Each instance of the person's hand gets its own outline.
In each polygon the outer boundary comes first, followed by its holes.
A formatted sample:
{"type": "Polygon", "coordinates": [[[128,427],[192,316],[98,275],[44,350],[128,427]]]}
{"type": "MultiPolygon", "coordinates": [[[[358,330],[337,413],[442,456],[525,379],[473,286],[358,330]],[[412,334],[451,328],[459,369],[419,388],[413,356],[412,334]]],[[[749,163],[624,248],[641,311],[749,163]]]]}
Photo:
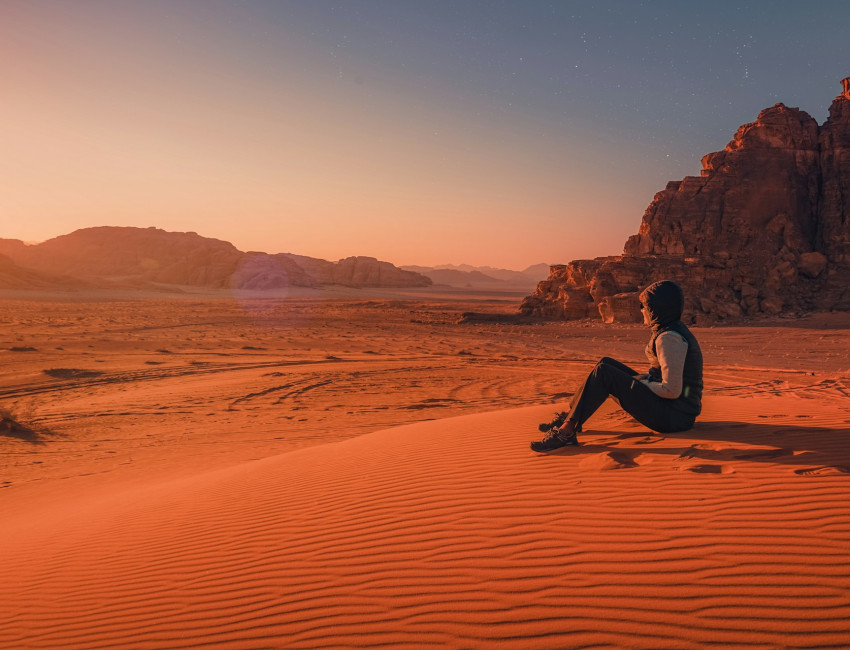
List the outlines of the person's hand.
{"type": "Polygon", "coordinates": [[[635,379],[640,381],[647,380],[648,378],[648,374],[638,374],[634,376],[635,379]]]}

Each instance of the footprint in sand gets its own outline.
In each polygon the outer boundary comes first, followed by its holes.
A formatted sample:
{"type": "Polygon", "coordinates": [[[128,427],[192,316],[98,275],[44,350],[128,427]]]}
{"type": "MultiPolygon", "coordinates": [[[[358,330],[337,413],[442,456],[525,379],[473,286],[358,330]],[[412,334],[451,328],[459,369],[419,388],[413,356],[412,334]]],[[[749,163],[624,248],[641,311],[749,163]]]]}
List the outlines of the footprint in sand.
{"type": "Polygon", "coordinates": [[[734,468],[728,465],[718,464],[702,464],[684,468],[688,471],[701,474],[731,474],[735,472],[734,468]]]}
{"type": "Polygon", "coordinates": [[[657,443],[666,440],[666,437],[662,435],[648,435],[638,440],[634,440],[635,444],[641,445],[657,443]]]}
{"type": "Polygon", "coordinates": [[[635,460],[636,456],[631,455],[627,453],[618,451],[610,451],[590,456],[580,461],[579,465],[582,469],[598,471],[604,471],[637,467],[638,463],[635,460]]]}
{"type": "Polygon", "coordinates": [[[850,468],[843,466],[822,466],[818,467],[813,467],[794,470],[794,474],[801,476],[820,476],[841,475],[850,474],[850,468]]]}
{"type": "Polygon", "coordinates": [[[682,451],[678,457],[679,460],[688,460],[697,457],[701,458],[714,456],[715,458],[726,450],[721,446],[711,443],[698,443],[693,445],[682,451]]]}

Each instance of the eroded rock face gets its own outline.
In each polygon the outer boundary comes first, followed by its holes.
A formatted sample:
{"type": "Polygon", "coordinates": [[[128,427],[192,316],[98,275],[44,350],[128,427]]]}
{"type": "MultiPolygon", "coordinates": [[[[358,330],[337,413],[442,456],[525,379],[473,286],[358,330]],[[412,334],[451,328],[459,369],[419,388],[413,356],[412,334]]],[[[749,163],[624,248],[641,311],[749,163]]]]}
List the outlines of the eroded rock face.
{"type": "Polygon", "coordinates": [[[640,307],[640,303],[638,297],[640,292],[632,292],[616,294],[602,297],[598,304],[598,309],[604,323],[624,322],[639,323],[643,322],[643,316],[640,307]]]}
{"type": "Polygon", "coordinates": [[[850,266],[850,84],[845,84],[845,91],[835,99],[830,108],[829,117],[820,130],[820,160],[823,184],[820,211],[822,219],[822,230],[820,234],[824,253],[830,261],[845,267],[850,266]]]}
{"type": "Polygon", "coordinates": [[[741,126],[724,150],[704,156],[701,176],[670,182],[649,204],[637,234],[627,240],[622,257],[578,261],[552,268],[549,276],[521,306],[522,313],[549,318],[580,318],[580,310],[569,308],[588,297],[594,305],[586,310],[608,322],[634,320],[639,290],[658,279],[673,279],[682,285],[686,295],[686,314],[695,321],[733,320],[757,315],[796,314],[814,310],[850,310],[850,78],[843,81],[844,91],[833,102],[827,122],[821,126],[805,112],[779,104],[762,111],[755,122],[741,126]]]}

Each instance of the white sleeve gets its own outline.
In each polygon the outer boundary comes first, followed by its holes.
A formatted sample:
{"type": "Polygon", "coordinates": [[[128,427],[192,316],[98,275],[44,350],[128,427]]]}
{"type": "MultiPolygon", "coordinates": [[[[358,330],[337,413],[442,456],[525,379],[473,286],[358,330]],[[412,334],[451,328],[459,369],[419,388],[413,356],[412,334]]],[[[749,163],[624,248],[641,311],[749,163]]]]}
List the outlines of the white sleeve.
{"type": "Polygon", "coordinates": [[[669,399],[676,399],[681,395],[683,387],[683,370],[688,347],[688,342],[676,332],[668,331],[660,335],[656,341],[656,350],[662,377],[661,382],[651,382],[642,380],[651,390],[661,397],[669,399]]]}

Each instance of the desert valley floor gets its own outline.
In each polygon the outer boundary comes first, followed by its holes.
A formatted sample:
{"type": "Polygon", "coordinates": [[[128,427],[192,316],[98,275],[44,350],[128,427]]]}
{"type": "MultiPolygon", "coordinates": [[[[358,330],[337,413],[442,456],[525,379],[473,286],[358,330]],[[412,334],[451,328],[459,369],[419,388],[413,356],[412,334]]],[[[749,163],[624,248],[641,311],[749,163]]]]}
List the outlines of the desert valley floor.
{"type": "Polygon", "coordinates": [[[827,314],[734,326],[694,328],[706,358],[704,414],[692,432],[655,435],[607,405],[588,424],[580,446],[541,456],[527,449],[539,423],[564,405],[597,359],[608,354],[642,369],[646,327],[585,322],[520,324],[460,322],[463,312],[512,313],[519,299],[461,294],[353,292],[333,298],[225,296],[4,295],[0,307],[0,407],[31,427],[29,431],[0,430],[0,512],[4,582],[0,595],[0,648],[344,647],[386,645],[405,647],[837,647],[850,645],[850,314],[827,314]]]}

